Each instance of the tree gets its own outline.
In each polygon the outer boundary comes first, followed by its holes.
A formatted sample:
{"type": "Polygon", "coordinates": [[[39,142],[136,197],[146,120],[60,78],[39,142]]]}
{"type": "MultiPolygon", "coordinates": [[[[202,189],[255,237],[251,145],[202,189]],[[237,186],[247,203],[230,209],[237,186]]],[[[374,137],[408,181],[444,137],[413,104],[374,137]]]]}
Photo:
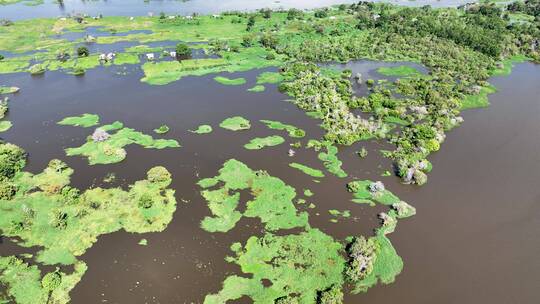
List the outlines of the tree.
{"type": "Polygon", "coordinates": [[[0,54],[0,61],[4,59],[4,56],[0,54]]]}
{"type": "Polygon", "coordinates": [[[251,31],[251,30],[255,24],[255,16],[253,15],[251,15],[248,20],[247,27],[246,31],[251,31]]]}
{"type": "Polygon", "coordinates": [[[62,276],[58,271],[54,271],[54,272],[47,273],[42,279],[41,283],[43,288],[47,291],[49,291],[49,292],[54,290],[60,286],[62,280],[62,276]]]}
{"type": "Polygon", "coordinates": [[[314,15],[316,16],[314,17],[320,18],[324,18],[328,17],[328,10],[326,9],[319,9],[321,10],[317,10],[314,15]]]}
{"type": "Polygon", "coordinates": [[[177,57],[190,57],[191,55],[191,50],[187,44],[183,43],[178,43],[176,47],[176,53],[177,57]]]}
{"type": "Polygon", "coordinates": [[[20,148],[12,144],[6,143],[8,144],[0,144],[0,181],[4,179],[9,179],[11,178],[24,167],[26,155],[24,151],[20,148]]]}
{"type": "Polygon", "coordinates": [[[89,55],[89,51],[87,47],[83,46],[79,46],[81,47],[78,47],[77,52],[78,57],[87,57],[89,55]]]}
{"type": "Polygon", "coordinates": [[[167,169],[161,166],[157,166],[157,167],[152,168],[148,171],[147,176],[148,180],[153,183],[161,183],[170,182],[171,180],[171,175],[167,169]]]}
{"type": "Polygon", "coordinates": [[[263,16],[263,18],[268,19],[270,19],[271,18],[272,10],[268,8],[266,9],[261,9],[261,12],[263,16]]]}

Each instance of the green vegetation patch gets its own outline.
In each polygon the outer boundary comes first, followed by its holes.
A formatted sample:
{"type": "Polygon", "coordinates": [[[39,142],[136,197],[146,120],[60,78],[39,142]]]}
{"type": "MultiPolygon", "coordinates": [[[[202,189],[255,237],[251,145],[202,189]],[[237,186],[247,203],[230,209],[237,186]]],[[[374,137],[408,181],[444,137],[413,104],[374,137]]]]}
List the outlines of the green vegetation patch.
{"type": "Polygon", "coordinates": [[[82,127],[86,128],[89,127],[95,126],[99,124],[99,118],[100,120],[99,115],[86,113],[79,116],[67,117],[58,122],[59,125],[68,125],[82,127]]]}
{"type": "Polygon", "coordinates": [[[381,187],[382,183],[378,182],[374,182],[369,180],[364,180],[360,181],[353,181],[347,184],[347,188],[349,192],[353,193],[354,198],[352,201],[356,203],[365,203],[373,205],[377,202],[384,205],[391,205],[400,202],[400,199],[392,193],[384,188],[384,186],[381,187]]]}
{"type": "Polygon", "coordinates": [[[0,121],[0,132],[4,132],[9,130],[12,126],[12,122],[10,121],[0,121]]]}
{"type": "Polygon", "coordinates": [[[377,72],[385,76],[395,76],[399,77],[408,76],[418,75],[422,74],[421,72],[414,68],[409,66],[403,65],[399,66],[391,67],[381,67],[377,69],[377,72]]]}
{"type": "Polygon", "coordinates": [[[488,95],[495,93],[497,90],[493,85],[489,85],[481,88],[478,94],[474,94],[468,95],[462,100],[461,107],[462,110],[476,108],[488,107],[490,105],[488,95]]]}
{"type": "Polygon", "coordinates": [[[12,86],[10,87],[4,86],[0,86],[0,94],[12,94],[18,92],[20,89],[17,87],[12,86]]]}
{"type": "Polygon", "coordinates": [[[305,136],[305,131],[295,126],[287,124],[281,123],[283,122],[268,120],[261,120],[262,123],[266,124],[267,127],[271,129],[282,130],[286,130],[288,133],[290,137],[299,138],[301,138],[305,136]]]}
{"type": "Polygon", "coordinates": [[[228,261],[237,264],[248,277],[233,275],[226,278],[221,289],[218,293],[206,296],[204,304],[220,304],[247,296],[255,303],[316,303],[319,294],[335,286],[340,290],[343,283],[344,260],[340,253],[342,246],[331,237],[316,229],[309,229],[308,231],[297,234],[279,236],[268,233],[262,237],[250,237],[243,247],[239,242],[232,245],[231,250],[235,253],[234,257],[228,258],[228,261]],[[265,286],[262,280],[269,280],[271,284],[265,286]]]}
{"type": "Polygon", "coordinates": [[[253,87],[248,89],[247,91],[252,92],[264,92],[266,88],[265,87],[264,85],[256,85],[253,87]]]}
{"type": "Polygon", "coordinates": [[[154,130],[155,133],[160,134],[165,134],[169,132],[170,128],[166,125],[161,125],[159,128],[155,129],[154,130]]]}
{"type": "Polygon", "coordinates": [[[234,86],[238,85],[242,85],[246,83],[246,79],[244,78],[236,78],[232,79],[222,76],[217,76],[213,78],[215,81],[224,85],[230,85],[234,86]]]}
{"type": "Polygon", "coordinates": [[[214,130],[213,129],[210,125],[201,125],[195,130],[190,132],[198,134],[205,134],[210,133],[214,130]]]}
{"type": "Polygon", "coordinates": [[[233,131],[246,130],[251,128],[250,121],[240,116],[235,116],[226,119],[220,123],[220,127],[229,130],[233,131]]]}
{"type": "Polygon", "coordinates": [[[264,72],[257,76],[257,84],[275,84],[280,82],[283,81],[283,77],[280,73],[276,72],[264,72]]]}
{"type": "Polygon", "coordinates": [[[259,218],[267,230],[272,231],[283,229],[289,229],[297,227],[305,227],[307,223],[307,213],[297,211],[293,201],[296,195],[295,190],[276,177],[271,177],[266,171],[254,171],[239,161],[232,159],[227,161],[219,171],[219,176],[203,179],[197,184],[206,189],[201,192],[208,203],[212,216],[208,216],[203,219],[201,226],[204,230],[211,232],[227,232],[233,228],[242,216],[253,218],[259,218]],[[243,213],[237,209],[240,199],[240,190],[250,189],[254,199],[245,202],[246,207],[243,213]],[[218,189],[207,189],[219,185],[218,189]]]}
{"type": "Polygon", "coordinates": [[[314,177],[321,178],[325,176],[323,172],[321,170],[315,169],[305,165],[298,163],[294,162],[289,164],[290,167],[297,169],[310,176],[314,177]]]}
{"type": "Polygon", "coordinates": [[[283,137],[276,135],[272,135],[274,136],[262,137],[263,138],[258,137],[253,139],[248,143],[244,145],[245,148],[249,150],[258,150],[266,147],[270,147],[279,145],[285,142],[285,140],[283,137]]]}
{"type": "Polygon", "coordinates": [[[65,151],[68,156],[82,155],[88,158],[90,165],[101,164],[108,164],[120,162],[125,159],[127,153],[123,147],[132,144],[142,145],[144,148],[155,149],[174,148],[181,147],[177,140],[169,139],[155,139],[150,136],[134,130],[130,128],[125,128],[121,122],[116,121],[112,124],[103,126],[96,129],[92,135],[87,138],[87,142],[81,146],[76,148],[67,148],[65,151]],[[115,131],[113,134],[111,131],[115,131]]]}
{"type": "Polygon", "coordinates": [[[337,146],[329,145],[325,145],[326,152],[320,152],[317,157],[322,161],[327,170],[331,173],[341,178],[347,177],[347,173],[341,168],[342,163],[337,156],[338,150],[337,146]]]}

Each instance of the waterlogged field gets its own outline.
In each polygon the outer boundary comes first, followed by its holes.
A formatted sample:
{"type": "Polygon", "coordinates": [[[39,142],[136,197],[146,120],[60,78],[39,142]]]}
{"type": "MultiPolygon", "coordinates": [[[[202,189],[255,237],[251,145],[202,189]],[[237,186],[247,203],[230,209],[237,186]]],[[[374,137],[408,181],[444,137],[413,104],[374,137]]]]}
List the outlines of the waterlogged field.
{"type": "MultiPolygon", "coordinates": [[[[234,301],[260,303],[352,303],[382,299],[386,303],[403,300],[407,303],[452,302],[455,293],[435,288],[426,291],[427,278],[444,286],[494,286],[498,284],[489,273],[491,262],[470,258],[488,248],[477,245],[444,246],[473,231],[451,230],[448,219],[461,224],[467,209],[485,215],[486,192],[497,214],[506,201],[494,191],[476,191],[475,167],[495,168],[477,152],[491,153],[492,143],[470,145],[490,136],[455,131],[467,127],[469,112],[479,130],[490,130],[479,122],[498,90],[497,82],[518,79],[524,93],[523,108],[538,96],[540,31],[538,21],[539,3],[531,1],[521,5],[471,5],[466,8],[409,8],[385,4],[353,4],[306,11],[295,9],[221,13],[217,15],[75,16],[2,22],[0,29],[0,137],[0,232],[0,303],[228,303],[234,301]],[[446,159],[458,154],[461,137],[478,164],[467,166],[446,159]],[[456,262],[452,253],[457,249],[470,257],[456,262]],[[482,272],[483,281],[467,282],[472,273],[482,272]],[[453,279],[439,274],[449,271],[453,279]]],[[[461,302],[495,302],[509,296],[527,302],[535,296],[528,284],[509,284],[506,294],[460,293],[461,302]]],[[[494,126],[493,143],[524,130],[520,127],[503,132],[494,126]]],[[[534,191],[521,191],[523,210],[534,207],[534,191]]],[[[527,163],[534,162],[535,141],[524,145],[527,163]]],[[[524,268],[505,269],[505,275],[523,275],[524,268]]],[[[502,190],[495,173],[483,178],[502,190]]],[[[516,256],[500,249],[502,262],[516,256]]],[[[528,231],[538,231],[540,226],[526,220],[528,231]]],[[[540,131],[535,118],[526,132],[540,131]]],[[[504,158],[500,166],[512,166],[511,158],[504,158]]],[[[516,179],[508,182],[521,189],[522,184],[516,179]]],[[[522,219],[521,211],[509,220],[522,219]]]]}

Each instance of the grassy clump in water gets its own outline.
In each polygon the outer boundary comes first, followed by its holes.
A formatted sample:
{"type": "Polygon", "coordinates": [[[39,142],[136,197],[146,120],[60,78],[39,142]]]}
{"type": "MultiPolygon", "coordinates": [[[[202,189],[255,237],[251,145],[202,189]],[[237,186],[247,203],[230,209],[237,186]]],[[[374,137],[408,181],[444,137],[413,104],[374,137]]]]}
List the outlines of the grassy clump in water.
{"type": "Polygon", "coordinates": [[[217,82],[224,85],[230,85],[234,86],[238,85],[242,85],[246,83],[246,79],[244,78],[238,78],[232,79],[225,77],[221,76],[217,76],[213,79],[217,82]]]}
{"type": "Polygon", "coordinates": [[[329,172],[341,178],[347,177],[347,173],[341,168],[342,163],[337,156],[338,148],[329,142],[325,141],[309,140],[307,147],[309,148],[313,148],[317,151],[324,148],[327,152],[319,152],[318,157],[323,163],[323,164],[329,172]]]}
{"type": "Polygon", "coordinates": [[[305,165],[293,162],[294,163],[289,164],[290,167],[297,169],[310,176],[314,177],[321,178],[325,176],[323,172],[321,170],[315,169],[305,165]]]}
{"type": "Polygon", "coordinates": [[[286,130],[288,133],[290,137],[299,138],[301,138],[305,136],[305,131],[295,126],[287,124],[281,123],[283,122],[268,120],[261,120],[262,123],[266,124],[268,128],[272,129],[281,130],[286,130]]]}
{"type": "Polygon", "coordinates": [[[137,181],[126,190],[119,188],[104,189],[99,187],[82,191],[69,185],[73,170],[60,160],[52,160],[42,173],[37,174],[21,171],[24,167],[26,156],[23,150],[12,144],[0,144],[0,210],[2,214],[0,218],[0,229],[5,237],[16,238],[20,247],[38,247],[36,262],[46,265],[75,265],[75,272],[69,275],[59,273],[60,279],[45,275],[41,278],[38,270],[33,266],[24,265],[12,258],[8,261],[0,257],[0,284],[7,287],[7,294],[16,299],[17,303],[38,303],[44,293],[50,292],[49,296],[56,303],[69,303],[68,293],[80,279],[87,267],[76,258],[85,253],[97,240],[99,236],[121,230],[133,233],[161,232],[169,223],[176,208],[174,190],[168,189],[171,179],[170,173],[164,167],[156,167],[149,170],[145,180],[137,181]],[[45,291],[39,290],[39,279],[45,291]],[[22,276],[29,280],[13,280],[22,276]]]}
{"type": "Polygon", "coordinates": [[[58,122],[59,125],[68,125],[82,127],[86,128],[89,127],[95,126],[99,124],[99,118],[100,120],[99,115],[86,113],[79,116],[67,117],[58,122]]]}
{"type": "Polygon", "coordinates": [[[9,99],[7,97],[5,98],[0,100],[0,132],[4,132],[8,130],[12,127],[12,123],[9,121],[3,120],[5,116],[9,109],[8,102],[9,99]]]}
{"type": "Polygon", "coordinates": [[[160,134],[165,134],[169,132],[170,128],[166,125],[161,125],[159,128],[155,129],[154,130],[155,133],[160,134]]]}
{"type": "Polygon", "coordinates": [[[76,148],[67,148],[65,151],[68,156],[82,155],[88,157],[90,165],[99,164],[108,164],[120,162],[125,159],[126,155],[125,146],[132,144],[142,145],[144,148],[155,149],[174,148],[181,147],[177,140],[169,139],[155,139],[150,136],[134,130],[130,128],[124,128],[123,124],[118,121],[112,124],[102,126],[96,129],[93,135],[88,137],[85,144],[76,148]],[[116,131],[113,133],[107,133],[111,131],[116,131]]]}
{"type": "Polygon", "coordinates": [[[471,94],[465,96],[461,103],[461,110],[476,108],[488,107],[490,105],[488,95],[495,93],[498,90],[494,86],[490,85],[486,85],[488,86],[481,87],[480,91],[476,94],[471,94]]]}
{"type": "Polygon", "coordinates": [[[242,216],[252,218],[259,218],[267,230],[272,231],[282,229],[289,229],[297,227],[305,227],[307,223],[307,213],[297,212],[293,203],[296,193],[294,189],[279,179],[268,175],[265,171],[254,171],[239,161],[232,159],[225,163],[220,170],[218,176],[201,180],[198,185],[206,189],[201,192],[207,201],[213,216],[204,218],[201,224],[202,228],[211,232],[225,232],[231,230],[242,216]],[[237,209],[240,199],[240,190],[250,189],[255,197],[246,203],[246,210],[242,213],[237,209]],[[207,189],[217,185],[218,183],[222,183],[221,187],[213,190],[207,189]]]}
{"type": "Polygon", "coordinates": [[[389,191],[385,189],[373,190],[371,188],[375,183],[369,180],[363,180],[361,181],[353,181],[347,184],[347,190],[353,194],[354,198],[352,201],[356,203],[365,203],[373,205],[377,202],[381,204],[388,205],[400,202],[399,198],[389,191]]]}
{"type": "Polygon", "coordinates": [[[222,289],[218,293],[206,296],[204,304],[220,304],[247,296],[255,303],[316,303],[319,293],[336,286],[340,290],[343,283],[344,260],[340,253],[341,244],[335,241],[329,236],[317,229],[309,229],[308,231],[283,236],[279,236],[268,233],[261,237],[250,237],[244,246],[239,243],[232,244],[231,249],[236,256],[228,258],[228,262],[233,262],[240,266],[243,272],[249,275],[249,278],[232,275],[225,279],[222,289]],[[271,283],[268,287],[263,284],[262,280],[267,280],[271,283]],[[279,302],[288,299],[290,302],[279,302]]]}
{"type": "Polygon", "coordinates": [[[226,119],[220,123],[220,127],[229,130],[234,131],[245,130],[250,129],[251,125],[250,126],[250,121],[240,116],[235,116],[226,119]]]}
{"type": "Polygon", "coordinates": [[[280,82],[283,80],[283,76],[280,73],[276,72],[264,72],[257,76],[257,84],[275,84],[280,82]]]}
{"type": "Polygon", "coordinates": [[[12,86],[10,87],[4,86],[0,86],[0,94],[10,94],[18,92],[20,89],[17,87],[12,86]]]}
{"type": "Polygon", "coordinates": [[[395,76],[399,77],[408,76],[420,75],[421,73],[416,69],[412,67],[404,65],[400,65],[402,66],[390,67],[381,67],[377,69],[377,72],[385,76],[395,76]]]}
{"type": "Polygon", "coordinates": [[[262,138],[258,137],[253,139],[248,143],[244,145],[245,148],[249,150],[259,150],[266,147],[270,147],[279,145],[285,142],[284,138],[280,136],[275,135],[273,136],[264,137],[262,138]]]}
{"type": "Polygon", "coordinates": [[[205,134],[210,133],[214,130],[213,129],[210,125],[201,125],[195,130],[190,132],[198,134],[205,134]]]}
{"type": "Polygon", "coordinates": [[[65,304],[70,302],[69,293],[81,279],[87,269],[86,263],[80,262],[75,263],[74,271],[68,274],[58,270],[44,274],[36,265],[30,265],[23,260],[15,256],[2,256],[0,259],[0,282],[7,292],[4,294],[0,295],[0,301],[8,303],[14,300],[15,303],[22,304],[51,303],[65,304]]]}
{"type": "Polygon", "coordinates": [[[264,85],[255,85],[255,86],[247,90],[247,91],[252,92],[264,92],[265,90],[266,89],[264,85]]]}

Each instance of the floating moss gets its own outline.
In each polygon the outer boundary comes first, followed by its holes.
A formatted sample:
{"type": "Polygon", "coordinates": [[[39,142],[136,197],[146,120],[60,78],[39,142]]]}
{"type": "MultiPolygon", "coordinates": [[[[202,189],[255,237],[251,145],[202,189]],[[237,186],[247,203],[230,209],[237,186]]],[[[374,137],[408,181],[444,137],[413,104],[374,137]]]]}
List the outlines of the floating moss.
{"type": "Polygon", "coordinates": [[[120,162],[125,159],[126,155],[125,146],[132,144],[140,145],[146,148],[153,149],[175,148],[180,147],[178,141],[171,139],[155,139],[150,136],[129,128],[124,128],[122,123],[118,121],[112,124],[103,126],[97,129],[92,136],[89,136],[85,144],[76,148],[67,148],[65,151],[68,156],[82,155],[88,157],[90,165],[101,164],[108,164],[120,162]],[[106,132],[116,130],[116,132],[111,134],[106,132]],[[96,133],[100,136],[96,139],[96,133]]]}
{"type": "Polygon", "coordinates": [[[265,86],[263,85],[255,85],[255,86],[247,90],[250,92],[261,92],[265,91],[265,86]]]}
{"type": "Polygon", "coordinates": [[[304,196],[309,197],[311,197],[315,194],[309,189],[304,189],[304,196]]]}
{"type": "Polygon", "coordinates": [[[238,85],[242,85],[246,83],[246,82],[245,78],[238,78],[232,79],[225,77],[221,76],[218,76],[214,77],[214,79],[215,81],[224,85],[231,85],[235,86],[238,85]]]}
{"type": "Polygon", "coordinates": [[[291,167],[299,170],[310,176],[320,178],[325,176],[323,172],[321,170],[315,169],[305,165],[297,163],[292,163],[288,165],[291,167]]]}
{"type": "Polygon", "coordinates": [[[337,147],[333,146],[334,145],[325,144],[326,152],[321,152],[318,154],[318,158],[323,161],[324,165],[329,172],[341,178],[347,177],[347,173],[341,168],[342,162],[338,159],[337,155],[338,151],[337,147]]]}
{"type": "Polygon", "coordinates": [[[164,134],[168,133],[170,129],[169,128],[167,125],[161,125],[159,128],[155,129],[154,130],[155,133],[160,134],[164,134]]]}
{"type": "Polygon", "coordinates": [[[204,134],[211,133],[213,130],[211,126],[209,125],[201,125],[195,130],[190,132],[198,134],[204,134]]]}
{"type": "Polygon", "coordinates": [[[79,116],[69,117],[67,117],[57,123],[60,125],[68,125],[82,127],[86,128],[89,127],[95,126],[99,124],[99,116],[95,114],[90,114],[86,113],[79,116]]]}
{"type": "Polygon", "coordinates": [[[409,66],[401,65],[402,66],[388,67],[381,67],[377,69],[377,72],[385,76],[395,76],[399,77],[416,75],[421,74],[418,70],[414,68],[409,66]]]}
{"type": "Polygon", "coordinates": [[[145,238],[141,239],[138,243],[138,245],[145,246],[149,245],[148,244],[148,243],[147,239],[143,239],[145,238]]]}
{"type": "Polygon", "coordinates": [[[226,278],[221,289],[218,293],[206,296],[204,304],[221,304],[247,296],[255,303],[281,303],[280,299],[287,298],[298,303],[316,303],[319,293],[335,286],[340,290],[343,283],[344,260],[340,253],[341,245],[329,236],[316,229],[309,229],[308,231],[297,234],[278,236],[268,233],[262,237],[251,237],[244,246],[238,243],[232,245],[231,250],[236,254],[229,261],[237,264],[248,277],[243,277],[232,275],[226,278]],[[263,284],[263,280],[271,281],[268,287],[263,284]]]}
{"type": "Polygon", "coordinates": [[[250,126],[250,121],[240,116],[235,116],[226,119],[220,123],[220,127],[229,130],[234,131],[245,130],[250,129],[251,125],[250,126]]]}
{"type": "Polygon", "coordinates": [[[244,145],[245,148],[249,150],[258,150],[266,147],[270,147],[279,145],[285,142],[284,138],[280,136],[274,135],[275,136],[271,136],[260,138],[258,137],[253,139],[248,143],[244,145]]]}
{"type": "Polygon", "coordinates": [[[267,230],[272,231],[283,229],[289,229],[297,227],[305,227],[307,223],[307,213],[297,211],[293,201],[296,195],[295,190],[279,179],[268,175],[265,171],[254,171],[239,161],[232,159],[225,163],[220,170],[218,176],[201,180],[198,184],[204,188],[210,188],[222,183],[220,187],[213,190],[207,189],[202,191],[203,196],[208,202],[208,206],[213,215],[204,218],[200,226],[205,230],[211,232],[225,232],[231,230],[242,217],[259,218],[267,230]],[[240,199],[240,190],[250,189],[255,198],[245,203],[246,207],[243,213],[237,209],[240,199]]]}
{"type": "Polygon", "coordinates": [[[9,130],[12,126],[12,122],[10,121],[0,121],[0,132],[4,132],[9,130]]]}
{"type": "Polygon", "coordinates": [[[268,128],[272,129],[281,130],[286,130],[288,133],[290,137],[299,138],[301,138],[305,136],[305,131],[295,126],[287,124],[282,123],[282,122],[270,120],[261,120],[262,123],[266,124],[268,128]]]}

